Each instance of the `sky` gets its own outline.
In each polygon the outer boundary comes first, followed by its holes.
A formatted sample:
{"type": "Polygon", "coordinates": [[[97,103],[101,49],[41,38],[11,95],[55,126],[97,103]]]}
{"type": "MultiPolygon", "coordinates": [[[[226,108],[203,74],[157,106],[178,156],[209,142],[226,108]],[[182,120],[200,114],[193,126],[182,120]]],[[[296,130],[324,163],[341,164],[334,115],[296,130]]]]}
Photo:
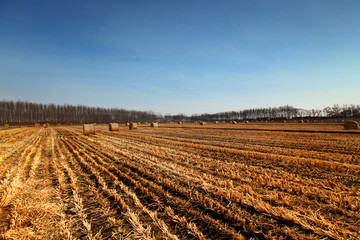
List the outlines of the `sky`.
{"type": "Polygon", "coordinates": [[[360,104],[360,0],[271,0],[223,0],[183,0],[179,1],[157,0],[152,1],[138,0],[125,1],[65,0],[0,0],[0,100],[26,101],[40,103],[83,105],[94,107],[121,108],[131,110],[152,111],[163,114],[193,114],[235,111],[251,108],[276,107],[288,104],[298,108],[311,109],[321,109],[334,104],[360,104]]]}

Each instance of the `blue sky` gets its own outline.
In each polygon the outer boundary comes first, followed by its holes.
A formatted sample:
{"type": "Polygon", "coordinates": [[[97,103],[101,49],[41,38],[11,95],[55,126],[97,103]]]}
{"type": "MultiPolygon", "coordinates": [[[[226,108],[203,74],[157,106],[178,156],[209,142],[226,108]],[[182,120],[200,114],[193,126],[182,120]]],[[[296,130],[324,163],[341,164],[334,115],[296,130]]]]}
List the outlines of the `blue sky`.
{"type": "Polygon", "coordinates": [[[138,110],[150,110],[164,114],[178,114],[211,113],[262,107],[274,107],[287,104],[304,109],[319,109],[336,104],[360,104],[360,0],[337,1],[329,0],[250,0],[225,0],[139,1],[81,1],[59,0],[7,1],[1,0],[0,8],[0,100],[19,100],[43,103],[68,104],[107,107],[115,107],[138,110]]]}

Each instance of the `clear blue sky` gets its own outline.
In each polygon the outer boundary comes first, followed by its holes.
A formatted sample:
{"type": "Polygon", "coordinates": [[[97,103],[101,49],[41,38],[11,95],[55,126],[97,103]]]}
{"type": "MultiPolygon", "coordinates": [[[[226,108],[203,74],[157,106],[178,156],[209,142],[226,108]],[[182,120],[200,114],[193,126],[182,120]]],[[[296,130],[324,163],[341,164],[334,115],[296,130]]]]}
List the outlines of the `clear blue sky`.
{"type": "Polygon", "coordinates": [[[34,0],[30,1],[0,0],[0,100],[19,100],[43,103],[67,104],[107,107],[118,107],[137,110],[152,110],[161,114],[194,113],[207,113],[263,107],[272,107],[289,104],[295,107],[310,109],[315,108],[321,109],[334,104],[360,104],[360,0],[250,0],[219,0],[144,1],[136,0],[126,1],[34,0]]]}

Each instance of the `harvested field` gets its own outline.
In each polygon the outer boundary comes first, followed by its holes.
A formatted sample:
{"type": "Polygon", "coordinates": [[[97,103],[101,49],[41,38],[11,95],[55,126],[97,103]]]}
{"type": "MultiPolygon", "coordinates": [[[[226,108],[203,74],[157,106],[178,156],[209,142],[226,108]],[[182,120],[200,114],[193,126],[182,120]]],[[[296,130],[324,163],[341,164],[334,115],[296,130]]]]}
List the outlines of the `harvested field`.
{"type": "Polygon", "coordinates": [[[162,124],[156,129],[141,124],[135,132],[124,125],[119,126],[119,131],[110,132],[108,124],[96,125],[96,135],[83,135],[83,125],[61,126],[52,126],[48,128],[25,127],[19,128],[0,128],[0,239],[252,239],[360,239],[360,130],[344,130],[342,123],[244,123],[209,123],[205,126],[186,123],[162,124]]]}

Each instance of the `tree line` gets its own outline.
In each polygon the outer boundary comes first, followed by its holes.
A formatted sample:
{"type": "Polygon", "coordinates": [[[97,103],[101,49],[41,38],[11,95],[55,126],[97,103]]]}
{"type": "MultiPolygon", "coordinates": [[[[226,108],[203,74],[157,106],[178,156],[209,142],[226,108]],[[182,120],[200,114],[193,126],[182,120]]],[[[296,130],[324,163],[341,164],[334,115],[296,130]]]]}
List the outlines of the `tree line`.
{"type": "Polygon", "coordinates": [[[12,124],[21,125],[39,123],[48,123],[52,124],[59,123],[66,124],[101,123],[116,122],[120,123],[131,122],[176,121],[220,121],[243,120],[263,120],[309,118],[325,118],[348,117],[360,117],[360,105],[346,105],[340,106],[336,104],[331,107],[327,107],[322,110],[313,109],[307,110],[296,108],[288,105],[276,107],[249,109],[238,111],[230,111],[211,114],[196,114],[189,116],[183,114],[162,116],[151,111],[143,111],[127,110],[119,108],[111,108],[89,107],[81,105],[76,106],[67,104],[63,105],[47,104],[42,104],[20,101],[15,102],[11,101],[0,101],[0,124],[12,124]]]}
{"type": "Polygon", "coordinates": [[[136,122],[145,121],[158,121],[160,116],[150,111],[142,111],[128,110],[116,108],[111,108],[89,107],[80,105],[76,106],[72,105],[39,104],[35,103],[19,101],[15,102],[11,101],[0,101],[0,124],[15,124],[19,125],[39,123],[48,123],[53,124],[57,123],[68,124],[72,123],[77,124],[89,123],[124,122],[128,122],[132,121],[136,122]]]}
{"type": "Polygon", "coordinates": [[[360,117],[360,105],[353,105],[355,104],[339,106],[340,105],[336,104],[332,107],[327,107],[322,110],[314,109],[308,110],[296,108],[288,105],[277,107],[259,108],[253,109],[249,109],[237,111],[232,111],[222,112],[211,114],[195,114],[191,116],[187,116],[183,114],[173,115],[167,115],[163,117],[167,121],[221,121],[262,120],[283,120],[292,119],[315,118],[339,118],[360,117]]]}

